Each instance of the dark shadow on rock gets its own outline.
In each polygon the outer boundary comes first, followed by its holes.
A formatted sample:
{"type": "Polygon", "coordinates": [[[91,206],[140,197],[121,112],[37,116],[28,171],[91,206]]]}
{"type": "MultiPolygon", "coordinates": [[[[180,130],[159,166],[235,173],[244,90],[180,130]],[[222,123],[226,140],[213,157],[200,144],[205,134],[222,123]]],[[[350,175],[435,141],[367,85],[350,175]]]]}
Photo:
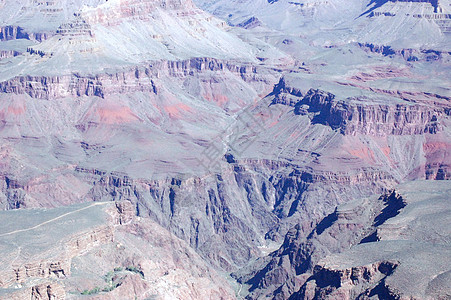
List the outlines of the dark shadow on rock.
{"type": "Polygon", "coordinates": [[[358,18],[359,18],[365,15],[370,13],[376,9],[382,6],[390,0],[372,0],[368,5],[369,9],[362,13],[358,18]]]}

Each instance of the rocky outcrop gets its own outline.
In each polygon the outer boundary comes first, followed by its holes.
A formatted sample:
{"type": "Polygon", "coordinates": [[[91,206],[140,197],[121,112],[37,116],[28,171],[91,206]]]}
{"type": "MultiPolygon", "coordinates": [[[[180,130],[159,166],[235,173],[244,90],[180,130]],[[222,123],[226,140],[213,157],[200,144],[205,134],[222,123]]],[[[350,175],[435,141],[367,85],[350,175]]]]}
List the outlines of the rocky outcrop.
{"type": "Polygon", "coordinates": [[[11,40],[16,39],[29,39],[29,38],[28,34],[23,32],[23,29],[17,26],[4,26],[6,27],[1,27],[0,40],[3,41],[11,40]]]}
{"type": "Polygon", "coordinates": [[[451,168],[448,164],[442,163],[427,163],[425,167],[425,178],[431,180],[450,180],[451,178],[451,168]]]}
{"type": "Polygon", "coordinates": [[[118,215],[117,215],[115,223],[119,225],[124,225],[130,223],[135,217],[137,213],[134,206],[133,205],[130,201],[119,201],[121,202],[116,202],[116,207],[118,215]]]}
{"type": "Polygon", "coordinates": [[[438,132],[442,129],[439,120],[442,116],[446,116],[449,112],[446,107],[437,107],[432,110],[429,106],[418,103],[413,104],[406,102],[397,104],[373,103],[371,99],[359,98],[351,98],[344,100],[336,99],[334,94],[324,91],[316,89],[310,89],[303,95],[301,91],[294,88],[287,88],[283,80],[275,87],[273,104],[281,104],[293,106],[295,115],[308,115],[313,124],[321,124],[329,126],[333,129],[338,129],[343,135],[354,135],[358,134],[378,136],[397,135],[415,135],[427,133],[433,134],[438,132]]]}
{"type": "Polygon", "coordinates": [[[75,37],[78,36],[88,36],[92,37],[93,35],[91,29],[91,25],[86,22],[81,16],[80,14],[74,14],[74,19],[70,22],[60,25],[56,32],[56,34],[63,36],[75,37]]]}
{"type": "Polygon", "coordinates": [[[325,268],[319,266],[315,267],[313,274],[303,286],[299,292],[292,295],[291,299],[328,299],[332,298],[349,299],[365,299],[365,297],[377,295],[381,299],[399,299],[399,295],[389,289],[384,283],[385,278],[393,273],[398,265],[398,262],[384,261],[364,266],[337,270],[325,268]],[[353,290],[357,285],[363,292],[353,290]]]}
{"type": "Polygon", "coordinates": [[[24,186],[17,181],[9,177],[4,175],[0,175],[0,183],[1,181],[0,189],[4,191],[6,198],[6,205],[5,209],[16,209],[21,207],[24,205],[26,192],[24,190],[24,186]]]}
{"type": "Polygon", "coordinates": [[[65,299],[65,293],[64,288],[60,285],[56,283],[51,283],[49,284],[43,284],[32,287],[31,299],[36,300],[54,300],[65,299]]]}
{"type": "MultiPolygon", "coordinates": [[[[262,297],[271,297],[277,299],[367,299],[375,295],[382,299],[411,299],[423,299],[431,277],[425,277],[423,272],[437,275],[447,271],[449,267],[431,267],[435,259],[442,261],[444,253],[450,253],[446,246],[449,236],[443,235],[442,218],[448,188],[441,191],[434,189],[446,186],[446,182],[417,181],[401,185],[398,192],[393,191],[382,196],[378,200],[370,199],[355,200],[339,206],[334,212],[323,219],[307,236],[300,224],[288,232],[281,247],[252,266],[234,273],[238,281],[250,286],[248,299],[258,299],[262,297]],[[398,280],[406,276],[412,279],[410,288],[398,280]],[[429,225],[438,229],[432,236],[423,229],[429,225]],[[434,209],[423,211],[425,203],[432,205],[434,209]]],[[[442,295],[447,294],[441,286],[438,293],[442,295]]]]}
{"type": "MultiPolygon", "coordinates": [[[[26,280],[33,277],[42,278],[63,278],[70,273],[70,260],[66,261],[44,262],[35,262],[26,264],[18,267],[14,269],[15,277],[15,282],[23,284],[26,280]]],[[[4,288],[12,283],[8,281],[5,281],[4,288]]]]}
{"type": "Polygon", "coordinates": [[[361,48],[368,52],[376,53],[381,54],[385,56],[398,56],[403,58],[407,61],[411,62],[420,61],[435,61],[440,60],[449,61],[451,58],[451,53],[446,51],[430,49],[413,49],[409,48],[403,49],[399,49],[386,45],[378,45],[370,43],[358,43],[357,45],[361,48]]]}
{"type": "Polygon", "coordinates": [[[99,23],[111,26],[121,23],[124,19],[147,20],[152,20],[152,13],[159,9],[179,11],[181,16],[184,14],[196,14],[192,1],[170,0],[157,0],[159,1],[149,0],[140,1],[136,0],[122,0],[109,6],[99,6],[94,9],[85,11],[83,12],[83,16],[90,24],[99,23]]]}
{"type": "Polygon", "coordinates": [[[238,62],[226,61],[210,58],[195,58],[183,61],[160,61],[154,62],[145,67],[137,67],[133,69],[121,72],[110,74],[101,74],[94,76],[89,76],[76,74],[61,76],[20,76],[6,81],[0,82],[0,91],[4,93],[27,94],[32,98],[47,99],[52,99],[70,96],[83,96],[81,95],[104,97],[116,93],[148,92],[149,93],[158,94],[158,88],[155,83],[159,78],[167,76],[171,77],[182,78],[208,72],[228,71],[234,73],[246,82],[262,82],[268,85],[272,84],[272,79],[263,74],[259,74],[257,67],[251,64],[243,64],[238,62]]]}
{"type": "Polygon", "coordinates": [[[66,294],[63,287],[59,284],[55,282],[47,282],[30,287],[26,288],[20,289],[7,295],[8,299],[13,300],[31,299],[34,300],[62,300],[66,299],[66,294]]]}
{"type": "Polygon", "coordinates": [[[53,35],[52,33],[48,32],[33,32],[31,33],[26,31],[22,28],[19,26],[3,26],[5,27],[0,27],[0,41],[5,41],[19,39],[26,39],[41,42],[47,39],[53,35]]]}
{"type": "Polygon", "coordinates": [[[22,54],[21,52],[14,50],[0,50],[0,60],[6,58],[14,57],[22,54]]]}
{"type": "Polygon", "coordinates": [[[247,29],[252,29],[262,25],[262,24],[259,19],[255,17],[252,17],[247,20],[241,23],[236,26],[241,27],[247,29]]]}
{"type": "Polygon", "coordinates": [[[40,260],[22,264],[20,265],[12,266],[13,270],[3,271],[0,283],[0,287],[7,287],[13,284],[24,284],[31,278],[42,278],[61,279],[65,278],[71,274],[71,261],[73,257],[81,255],[96,247],[113,241],[113,229],[107,225],[74,235],[64,242],[64,252],[59,254],[59,257],[52,260],[40,260]]]}
{"type": "Polygon", "coordinates": [[[388,2],[392,5],[383,6],[385,5],[375,5],[372,9],[368,10],[371,12],[367,15],[369,18],[386,17],[391,17],[400,16],[409,18],[424,19],[429,20],[435,22],[440,29],[444,33],[449,33],[451,30],[451,14],[449,14],[445,3],[441,3],[441,1],[435,0],[398,0],[388,2]],[[405,3],[410,3],[414,4],[412,7],[417,9],[409,11],[403,11],[395,8],[394,6],[396,2],[405,3]],[[431,6],[425,5],[421,5],[420,3],[427,3],[431,6]],[[416,6],[415,3],[418,3],[416,6]]]}
{"type": "MultiPolygon", "coordinates": [[[[68,257],[72,257],[80,255],[99,245],[108,243],[114,241],[114,229],[110,226],[101,226],[92,230],[88,232],[84,232],[70,238],[65,244],[66,252],[68,257]]],[[[119,216],[123,215],[123,212],[119,212],[119,216]]]]}
{"type": "MultiPolygon", "coordinates": [[[[279,249],[273,252],[253,267],[234,273],[234,277],[241,283],[250,285],[249,299],[257,299],[261,297],[270,295],[276,299],[285,299],[302,288],[305,290],[299,300],[316,293],[311,291],[313,278],[318,272],[320,280],[329,280],[329,286],[347,286],[350,274],[356,274],[360,272],[368,272],[373,275],[364,276],[366,280],[375,284],[382,278],[377,274],[378,264],[368,266],[369,270],[350,270],[337,273],[324,271],[316,265],[321,259],[333,253],[339,253],[348,249],[352,245],[356,245],[360,243],[373,241],[377,228],[387,220],[396,216],[405,205],[402,198],[394,191],[380,197],[378,201],[367,200],[363,201],[352,201],[347,204],[341,205],[332,213],[325,217],[311,229],[307,226],[298,224],[287,233],[284,241],[279,249]]],[[[324,287],[324,282],[318,283],[319,286],[324,287]]],[[[349,299],[353,299],[352,295],[347,295],[349,299]]]]}
{"type": "Polygon", "coordinates": [[[279,81],[274,87],[272,94],[274,97],[272,104],[279,104],[286,105],[294,107],[301,97],[303,97],[303,93],[299,88],[293,87],[287,84],[283,76],[279,81]]]}

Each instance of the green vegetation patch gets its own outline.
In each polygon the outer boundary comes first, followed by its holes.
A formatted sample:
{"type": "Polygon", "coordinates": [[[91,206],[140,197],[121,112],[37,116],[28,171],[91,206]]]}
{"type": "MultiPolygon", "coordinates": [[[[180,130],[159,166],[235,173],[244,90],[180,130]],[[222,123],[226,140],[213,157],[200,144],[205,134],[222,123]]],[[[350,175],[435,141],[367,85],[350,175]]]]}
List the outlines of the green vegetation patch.
{"type": "MultiPolygon", "coordinates": [[[[80,294],[85,295],[93,295],[97,294],[101,292],[109,292],[121,285],[121,282],[116,282],[116,284],[113,280],[115,274],[123,271],[124,269],[121,267],[117,267],[113,269],[115,270],[109,272],[103,276],[103,277],[105,281],[108,285],[102,288],[100,287],[96,287],[90,290],[85,290],[80,294]]],[[[133,267],[129,267],[134,271],[126,269],[129,271],[135,272],[139,273],[140,269],[133,267]]],[[[143,275],[142,270],[140,274],[142,274],[143,277],[143,275]]]]}
{"type": "Polygon", "coordinates": [[[134,273],[140,274],[143,279],[144,277],[144,273],[141,269],[134,266],[130,266],[126,267],[126,270],[134,273]]]}

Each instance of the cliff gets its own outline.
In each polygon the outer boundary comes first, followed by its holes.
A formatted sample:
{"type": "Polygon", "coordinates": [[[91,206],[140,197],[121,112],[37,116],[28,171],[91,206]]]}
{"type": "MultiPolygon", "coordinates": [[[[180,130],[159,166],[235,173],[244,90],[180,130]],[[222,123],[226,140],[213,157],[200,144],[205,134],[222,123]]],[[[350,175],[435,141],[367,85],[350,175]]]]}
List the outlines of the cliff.
{"type": "Polygon", "coordinates": [[[282,246],[277,250],[270,254],[269,259],[263,259],[263,264],[251,273],[236,273],[238,280],[244,284],[250,284],[251,299],[269,295],[277,299],[327,299],[331,298],[350,299],[366,299],[374,296],[385,299],[419,299],[444,297],[448,289],[443,280],[432,280],[436,277],[445,278],[448,271],[446,253],[450,251],[445,245],[450,236],[444,233],[445,228],[441,224],[447,188],[439,190],[447,186],[446,182],[415,181],[403,184],[397,187],[398,191],[380,197],[378,202],[371,199],[356,200],[337,207],[336,211],[325,218],[306,237],[299,226],[289,231],[282,246]],[[430,226],[438,226],[436,234],[429,235],[424,228],[430,226]],[[434,209],[424,212],[422,208],[433,205],[434,209]],[[409,278],[408,282],[400,278],[409,278]]]}
{"type": "Polygon", "coordinates": [[[427,133],[434,134],[441,130],[440,119],[449,115],[450,109],[449,105],[444,105],[436,106],[432,110],[428,104],[418,103],[413,103],[409,101],[394,103],[377,103],[373,100],[365,97],[342,99],[337,99],[334,94],[317,89],[310,89],[304,93],[294,87],[287,87],[283,80],[275,87],[273,104],[279,104],[288,105],[294,107],[294,114],[299,115],[308,115],[313,124],[321,124],[329,126],[333,129],[338,129],[343,135],[354,135],[358,134],[379,136],[394,135],[414,135],[427,133]]]}
{"type": "Polygon", "coordinates": [[[145,66],[137,67],[130,70],[108,74],[99,74],[94,76],[74,74],[57,76],[20,76],[4,81],[0,83],[0,92],[12,94],[28,94],[31,98],[46,99],[52,99],[73,96],[93,96],[104,97],[112,94],[140,92],[146,92],[158,94],[158,89],[154,83],[161,77],[173,77],[181,79],[210,72],[230,72],[242,80],[249,83],[261,83],[265,85],[270,85],[273,79],[264,72],[253,65],[240,62],[222,60],[211,58],[194,58],[189,60],[177,61],[157,61],[145,66]]]}

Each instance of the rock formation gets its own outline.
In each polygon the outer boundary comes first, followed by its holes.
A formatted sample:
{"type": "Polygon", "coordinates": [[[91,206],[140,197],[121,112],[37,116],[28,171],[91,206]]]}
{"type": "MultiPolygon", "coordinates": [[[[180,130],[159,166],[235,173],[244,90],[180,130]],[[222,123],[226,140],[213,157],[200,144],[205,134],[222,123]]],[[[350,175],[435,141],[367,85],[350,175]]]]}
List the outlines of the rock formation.
{"type": "Polygon", "coordinates": [[[9,299],[64,299],[69,296],[95,295],[101,299],[114,299],[133,296],[142,299],[148,295],[181,297],[211,297],[221,299],[233,298],[227,283],[217,275],[184,243],[157,225],[141,224],[130,202],[98,203],[48,210],[28,210],[3,212],[2,217],[6,220],[13,218],[28,218],[28,228],[19,224],[14,228],[3,227],[1,235],[2,239],[2,251],[1,288],[9,288],[6,293],[1,292],[9,299]],[[144,252],[142,247],[153,248],[144,252]],[[92,263],[93,259],[97,260],[94,269],[92,263]],[[53,243],[42,244],[42,240],[53,243]],[[41,236],[41,240],[34,236],[41,236]]]}
{"type": "Polygon", "coordinates": [[[278,299],[325,299],[331,297],[350,299],[365,299],[375,295],[381,299],[392,298],[440,298],[448,294],[446,281],[437,281],[436,290],[429,288],[432,283],[429,278],[446,276],[449,259],[446,243],[447,235],[443,226],[438,226],[436,235],[425,234],[428,230],[421,226],[437,226],[429,224],[432,217],[435,225],[447,223],[440,217],[446,214],[443,210],[447,200],[446,191],[448,186],[446,182],[429,182],[424,181],[407,183],[397,188],[400,193],[392,192],[381,197],[376,201],[372,198],[353,201],[338,207],[336,211],[324,218],[306,237],[299,226],[289,231],[282,246],[268,257],[256,262],[254,267],[261,266],[250,273],[235,273],[238,280],[244,284],[250,284],[250,299],[270,295],[278,299]],[[420,211],[425,207],[435,207],[422,215],[420,211]],[[420,272],[431,272],[435,275],[425,276],[420,272]],[[431,266],[435,260],[441,261],[440,265],[431,266]],[[399,278],[410,278],[410,283],[405,282],[399,278]]]}
{"type": "Polygon", "coordinates": [[[448,220],[437,211],[444,208],[444,200],[415,200],[415,185],[446,193],[451,173],[451,94],[449,76],[449,38],[446,31],[447,2],[411,1],[255,1],[215,1],[97,0],[64,2],[14,1],[0,1],[0,212],[4,228],[0,235],[0,297],[45,299],[94,295],[100,299],[157,298],[163,295],[175,299],[298,298],[440,297],[446,294],[447,269],[430,266],[429,256],[447,266],[449,232],[424,224],[427,235],[411,219],[423,224],[427,218],[415,206],[420,204],[444,224],[448,220]],[[420,257],[431,280],[421,279],[407,256],[398,254],[398,250],[420,257]],[[405,283],[401,277],[413,275],[417,289],[405,283]],[[377,253],[387,245],[392,252],[377,253]]]}

